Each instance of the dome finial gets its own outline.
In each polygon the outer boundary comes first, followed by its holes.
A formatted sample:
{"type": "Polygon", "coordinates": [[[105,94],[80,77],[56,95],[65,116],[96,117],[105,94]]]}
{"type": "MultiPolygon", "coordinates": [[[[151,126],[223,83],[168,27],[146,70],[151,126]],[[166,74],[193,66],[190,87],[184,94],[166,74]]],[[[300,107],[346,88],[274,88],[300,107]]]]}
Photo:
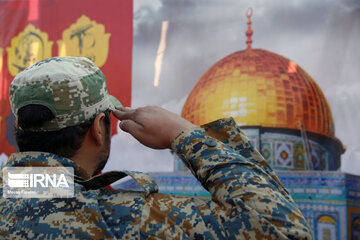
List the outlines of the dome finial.
{"type": "Polygon", "coordinates": [[[251,49],[252,40],[251,36],[253,35],[253,31],[251,27],[251,17],[253,13],[253,9],[252,8],[248,8],[247,13],[246,11],[246,16],[248,19],[248,23],[247,21],[248,28],[246,32],[247,39],[246,41],[247,45],[247,49],[251,49]]]}

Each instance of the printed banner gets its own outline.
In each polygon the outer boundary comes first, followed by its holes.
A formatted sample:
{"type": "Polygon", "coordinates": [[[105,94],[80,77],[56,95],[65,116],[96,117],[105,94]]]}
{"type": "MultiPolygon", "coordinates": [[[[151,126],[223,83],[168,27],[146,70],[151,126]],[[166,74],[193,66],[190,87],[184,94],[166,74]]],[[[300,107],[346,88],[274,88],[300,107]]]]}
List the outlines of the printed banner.
{"type": "MultiPolygon", "coordinates": [[[[104,73],[107,78],[109,92],[120,100],[124,106],[130,106],[131,100],[131,66],[132,44],[132,0],[110,0],[104,1],[90,0],[79,0],[75,1],[63,0],[51,0],[47,1],[37,0],[17,0],[13,1],[0,1],[0,8],[0,131],[0,162],[8,157],[16,148],[14,133],[14,126],[15,118],[11,111],[8,97],[9,85],[16,74],[37,61],[54,56],[82,56],[87,57],[96,63],[104,73]]],[[[113,134],[117,131],[114,123],[113,124],[113,134]]]]}

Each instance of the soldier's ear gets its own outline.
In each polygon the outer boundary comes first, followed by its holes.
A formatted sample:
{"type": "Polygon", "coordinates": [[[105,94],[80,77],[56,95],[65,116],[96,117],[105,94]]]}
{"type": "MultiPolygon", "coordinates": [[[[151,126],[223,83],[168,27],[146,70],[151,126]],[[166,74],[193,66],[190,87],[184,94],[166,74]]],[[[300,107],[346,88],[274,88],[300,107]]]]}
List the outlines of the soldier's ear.
{"type": "Polygon", "coordinates": [[[94,120],[90,130],[90,133],[92,137],[95,142],[95,144],[100,146],[100,145],[104,144],[106,131],[104,124],[102,123],[104,118],[105,118],[105,114],[103,113],[101,113],[97,115],[94,120]]]}
{"type": "Polygon", "coordinates": [[[18,129],[19,127],[18,120],[16,118],[15,123],[15,128],[18,129]]]}

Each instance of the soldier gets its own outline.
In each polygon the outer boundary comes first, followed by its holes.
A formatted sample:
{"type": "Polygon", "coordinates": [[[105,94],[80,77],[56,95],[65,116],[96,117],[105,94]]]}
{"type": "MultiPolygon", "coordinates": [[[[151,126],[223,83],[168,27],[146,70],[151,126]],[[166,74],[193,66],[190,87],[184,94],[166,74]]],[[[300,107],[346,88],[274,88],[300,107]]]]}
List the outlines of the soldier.
{"type": "Polygon", "coordinates": [[[10,96],[11,106],[17,120],[16,129],[16,137],[20,152],[11,155],[6,166],[58,166],[73,167],[75,171],[75,198],[0,198],[0,236],[10,239],[26,238],[53,239],[246,239],[313,239],[312,231],[291,197],[267,163],[232,119],[221,119],[199,127],[176,115],[158,107],[152,106],[135,109],[124,108],[116,99],[108,94],[105,77],[101,71],[89,59],[74,57],[56,57],[41,61],[23,71],[16,76],[10,86],[10,96]],[[109,156],[111,136],[110,112],[120,121],[120,128],[133,136],[141,143],[151,148],[160,149],[170,148],[179,156],[194,175],[211,194],[211,201],[193,197],[175,196],[157,193],[157,184],[145,174],[127,171],[121,172],[114,171],[95,176],[104,166],[109,156]],[[141,192],[118,190],[110,190],[104,187],[126,175],[133,177],[145,190],[141,192]]]}

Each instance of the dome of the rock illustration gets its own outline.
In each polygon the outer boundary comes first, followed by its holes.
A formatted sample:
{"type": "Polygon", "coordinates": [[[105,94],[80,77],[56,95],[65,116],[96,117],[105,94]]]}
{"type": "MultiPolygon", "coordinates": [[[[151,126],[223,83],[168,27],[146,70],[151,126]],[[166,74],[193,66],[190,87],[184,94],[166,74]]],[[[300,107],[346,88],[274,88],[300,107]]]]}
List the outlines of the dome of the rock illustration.
{"type": "Polygon", "coordinates": [[[182,116],[194,123],[200,125],[227,116],[232,116],[239,125],[270,127],[293,129],[300,129],[301,122],[307,131],[317,133],[334,138],[334,124],[330,108],[321,90],[312,77],[294,62],[284,57],[266,50],[249,48],[245,50],[236,52],[222,59],[212,66],[200,79],[193,88],[188,97],[182,111],[182,116]]]}
{"type": "Polygon", "coordinates": [[[246,133],[254,146],[258,149],[274,168],[280,169],[309,170],[337,170],[340,166],[340,156],[344,151],[341,141],[335,137],[334,128],[334,123],[330,107],[321,89],[310,75],[292,60],[278,54],[262,49],[252,49],[251,10],[248,14],[247,46],[245,50],[235,52],[218,61],[206,71],[194,86],[187,98],[182,110],[182,116],[195,124],[200,125],[225,117],[233,117],[237,123],[246,133]]]}

